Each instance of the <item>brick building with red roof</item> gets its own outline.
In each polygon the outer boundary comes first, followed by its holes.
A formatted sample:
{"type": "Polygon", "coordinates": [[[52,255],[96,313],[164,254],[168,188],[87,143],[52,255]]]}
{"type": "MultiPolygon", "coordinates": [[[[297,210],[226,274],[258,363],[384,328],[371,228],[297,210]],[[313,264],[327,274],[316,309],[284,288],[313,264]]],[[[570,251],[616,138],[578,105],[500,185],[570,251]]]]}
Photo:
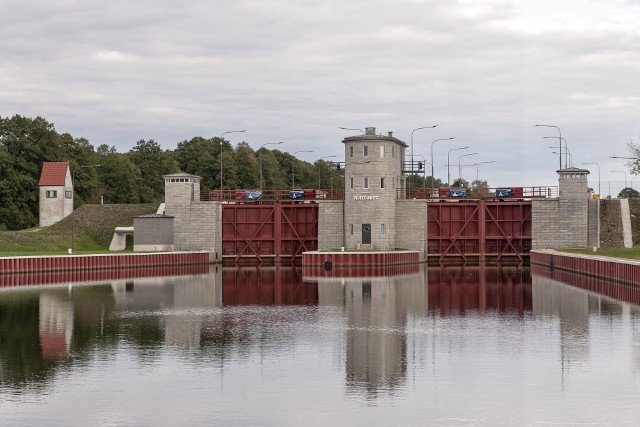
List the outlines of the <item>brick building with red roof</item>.
{"type": "Polygon", "coordinates": [[[43,227],[51,225],[61,220],[73,212],[73,186],[71,172],[68,162],[44,162],[39,182],[39,226],[43,227]]]}

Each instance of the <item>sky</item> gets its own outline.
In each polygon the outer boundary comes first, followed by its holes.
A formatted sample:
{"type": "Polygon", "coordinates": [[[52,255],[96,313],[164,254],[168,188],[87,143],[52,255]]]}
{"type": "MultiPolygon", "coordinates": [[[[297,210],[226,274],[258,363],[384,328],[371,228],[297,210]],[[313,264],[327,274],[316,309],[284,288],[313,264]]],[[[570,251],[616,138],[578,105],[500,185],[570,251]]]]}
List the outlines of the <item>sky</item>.
{"type": "Polygon", "coordinates": [[[486,179],[491,186],[557,186],[558,148],[560,133],[565,138],[573,166],[590,169],[589,185],[598,188],[598,167],[582,163],[598,163],[603,196],[611,180],[612,194],[635,179],[625,162],[609,156],[629,156],[628,142],[640,143],[640,0],[234,0],[133,1],[57,0],[4,0],[0,32],[0,116],[42,117],[55,124],[56,131],[86,138],[96,147],[104,143],[126,153],[141,139],[153,139],[167,150],[194,136],[211,137],[235,130],[247,131],[224,135],[233,145],[244,140],[257,150],[262,144],[283,141],[277,148],[292,153],[305,150],[295,156],[310,162],[328,156],[344,157],[343,138],[361,133],[339,129],[376,127],[378,133],[394,132],[394,136],[413,146],[413,154],[430,162],[432,145],[435,177],[447,178],[447,156],[456,177],[460,161],[464,179],[486,179]]]}

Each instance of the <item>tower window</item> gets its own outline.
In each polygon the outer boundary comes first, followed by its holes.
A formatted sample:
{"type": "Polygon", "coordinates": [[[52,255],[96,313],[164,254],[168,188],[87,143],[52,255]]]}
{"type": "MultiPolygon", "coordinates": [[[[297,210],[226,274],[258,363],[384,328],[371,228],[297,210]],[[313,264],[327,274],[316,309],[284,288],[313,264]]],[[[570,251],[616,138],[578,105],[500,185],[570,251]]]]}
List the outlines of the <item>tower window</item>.
{"type": "Polygon", "coordinates": [[[384,177],[381,177],[380,182],[380,188],[382,188],[383,190],[384,186],[384,177]]]}
{"type": "Polygon", "coordinates": [[[386,232],[386,229],[385,224],[380,224],[380,236],[385,236],[386,232]]]}
{"type": "Polygon", "coordinates": [[[384,158],[385,151],[385,147],[386,146],[382,145],[380,147],[380,157],[383,158],[384,158]]]}
{"type": "Polygon", "coordinates": [[[47,190],[46,193],[46,198],[57,198],[57,190],[47,190]]]}
{"type": "Polygon", "coordinates": [[[363,156],[366,157],[368,156],[368,146],[364,145],[366,146],[363,146],[363,156]]]}
{"type": "Polygon", "coordinates": [[[353,146],[350,146],[350,157],[353,157],[353,146]]]}
{"type": "Polygon", "coordinates": [[[354,185],[354,181],[352,176],[350,179],[350,189],[352,189],[353,191],[354,185]]]}
{"type": "Polygon", "coordinates": [[[365,189],[368,189],[369,187],[369,182],[368,177],[364,177],[364,181],[363,185],[365,189]]]}

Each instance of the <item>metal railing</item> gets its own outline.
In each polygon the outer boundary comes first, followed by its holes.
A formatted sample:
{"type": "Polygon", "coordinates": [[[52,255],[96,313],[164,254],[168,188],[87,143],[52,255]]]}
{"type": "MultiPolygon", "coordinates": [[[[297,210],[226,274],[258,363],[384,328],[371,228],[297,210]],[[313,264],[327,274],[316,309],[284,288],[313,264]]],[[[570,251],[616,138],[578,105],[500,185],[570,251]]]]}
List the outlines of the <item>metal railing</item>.
{"type": "Polygon", "coordinates": [[[534,187],[499,187],[489,188],[467,189],[450,187],[432,189],[430,188],[412,188],[407,191],[397,190],[397,197],[401,199],[425,199],[448,200],[495,200],[524,199],[529,200],[534,199],[557,198],[559,193],[557,186],[536,186],[534,187]]]}
{"type": "Polygon", "coordinates": [[[307,189],[285,190],[263,190],[239,189],[237,190],[203,190],[200,194],[200,201],[207,201],[239,202],[264,203],[280,203],[297,202],[315,200],[343,200],[343,193],[342,189],[307,189]]]}
{"type": "MultiPolygon", "coordinates": [[[[400,189],[396,190],[397,199],[460,200],[508,200],[512,199],[521,200],[541,199],[558,197],[558,186],[535,186],[533,187],[501,187],[476,189],[448,188],[412,188],[408,190],[400,189]]],[[[216,201],[242,203],[285,203],[317,200],[343,200],[343,189],[338,189],[259,190],[244,189],[232,190],[203,190],[200,194],[200,201],[216,201]]]]}

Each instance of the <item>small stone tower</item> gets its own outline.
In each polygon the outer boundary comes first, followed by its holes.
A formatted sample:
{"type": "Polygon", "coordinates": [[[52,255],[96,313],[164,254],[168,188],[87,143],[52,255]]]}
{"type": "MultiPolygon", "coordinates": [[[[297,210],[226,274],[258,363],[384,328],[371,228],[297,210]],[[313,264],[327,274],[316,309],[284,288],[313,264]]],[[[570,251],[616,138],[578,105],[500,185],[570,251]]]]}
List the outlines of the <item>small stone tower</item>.
{"type": "Polygon", "coordinates": [[[587,247],[589,231],[589,196],[587,180],[588,170],[573,167],[559,170],[559,197],[532,200],[532,249],[559,248],[570,248],[587,247]]]}
{"type": "Polygon", "coordinates": [[[347,137],[343,141],[345,148],[345,200],[344,204],[345,242],[348,249],[360,248],[365,249],[389,250],[396,248],[396,202],[397,194],[404,194],[405,183],[402,168],[407,144],[393,137],[391,131],[386,135],[376,135],[374,127],[367,127],[364,135],[347,137]]]}

